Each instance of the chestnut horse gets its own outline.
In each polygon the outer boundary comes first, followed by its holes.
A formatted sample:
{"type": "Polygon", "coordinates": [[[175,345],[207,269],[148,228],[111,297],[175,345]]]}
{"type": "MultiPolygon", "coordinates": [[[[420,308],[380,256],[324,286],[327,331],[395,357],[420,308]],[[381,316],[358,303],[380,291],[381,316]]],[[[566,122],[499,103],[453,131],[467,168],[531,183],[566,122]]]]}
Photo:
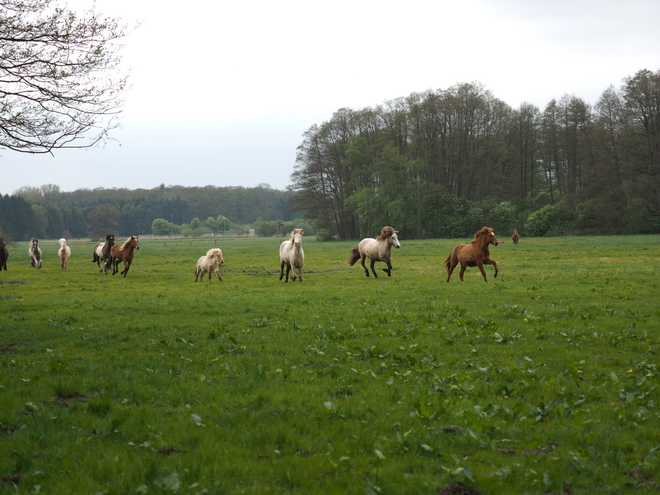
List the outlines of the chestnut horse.
{"type": "Polygon", "coordinates": [[[392,264],[391,266],[391,252],[392,246],[400,249],[400,245],[397,234],[398,232],[388,225],[382,228],[380,235],[376,238],[365,238],[356,246],[351,251],[349,259],[349,265],[353,266],[359,258],[365,271],[366,276],[369,277],[369,271],[365,265],[365,260],[368,256],[371,261],[370,267],[375,278],[379,278],[373,266],[376,261],[387,263],[387,268],[382,269],[391,277],[392,264]]]}
{"type": "Polygon", "coordinates": [[[279,278],[280,282],[285,275],[284,268],[286,265],[286,276],[285,283],[288,282],[290,273],[293,267],[293,272],[290,279],[294,282],[297,277],[302,281],[302,271],[304,263],[304,252],[302,246],[302,237],[305,232],[301,229],[294,229],[291,233],[291,239],[281,243],[280,248],[280,268],[281,272],[279,278]]]}
{"type": "Polygon", "coordinates": [[[7,270],[7,260],[9,256],[9,253],[7,248],[4,243],[4,239],[0,237],[0,271],[5,270],[7,270]]]}
{"type": "Polygon", "coordinates": [[[114,245],[111,250],[109,261],[106,264],[106,270],[109,266],[113,267],[112,275],[114,276],[118,271],[118,266],[121,261],[124,265],[124,270],[120,273],[125,277],[128,272],[134,257],[134,249],[140,249],[138,238],[140,236],[131,236],[123,245],[114,245]]]}
{"type": "Polygon", "coordinates": [[[40,269],[42,265],[42,250],[38,246],[38,242],[39,242],[37,238],[32,238],[30,247],[28,253],[31,259],[31,266],[36,269],[40,269]]]}
{"type": "Polygon", "coordinates": [[[514,229],[511,238],[514,244],[517,245],[519,240],[520,236],[516,229],[514,229]]]}
{"type": "Polygon", "coordinates": [[[92,262],[96,262],[99,269],[99,273],[105,270],[106,275],[109,267],[107,263],[110,257],[110,253],[111,249],[114,245],[114,234],[107,234],[106,239],[104,243],[97,243],[94,248],[93,257],[92,262]],[[104,262],[105,268],[101,268],[101,262],[104,262]]]}
{"type": "Polygon", "coordinates": [[[481,272],[485,282],[487,282],[487,277],[483,266],[484,264],[493,265],[495,270],[494,276],[496,279],[498,272],[497,263],[489,258],[489,245],[493,243],[496,247],[499,243],[494,233],[494,229],[488,227],[484,227],[475,234],[474,239],[470,244],[459,244],[455,246],[452,252],[444,261],[444,265],[448,273],[447,281],[448,283],[453,271],[460,261],[461,267],[459,275],[461,281],[464,280],[464,273],[467,267],[472,267],[477,266],[481,272]]]}

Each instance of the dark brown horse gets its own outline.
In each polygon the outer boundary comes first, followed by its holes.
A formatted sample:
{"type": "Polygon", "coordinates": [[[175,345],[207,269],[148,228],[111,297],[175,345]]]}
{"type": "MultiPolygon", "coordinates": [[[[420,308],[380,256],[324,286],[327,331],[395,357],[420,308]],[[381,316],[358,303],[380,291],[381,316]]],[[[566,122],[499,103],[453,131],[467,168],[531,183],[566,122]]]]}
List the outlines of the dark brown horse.
{"type": "Polygon", "coordinates": [[[460,281],[464,280],[464,273],[467,267],[472,267],[477,266],[481,272],[486,283],[487,277],[483,265],[493,265],[495,270],[494,276],[496,279],[498,272],[497,263],[489,258],[489,245],[493,243],[496,247],[499,243],[494,233],[494,229],[488,227],[484,227],[476,233],[473,241],[469,244],[459,244],[455,246],[452,252],[444,261],[444,265],[448,272],[447,282],[449,282],[450,278],[455,267],[460,263],[462,268],[459,273],[460,281]]]}
{"type": "Polygon", "coordinates": [[[517,245],[519,240],[520,236],[516,229],[514,229],[511,238],[514,244],[517,245]]]}
{"type": "Polygon", "coordinates": [[[114,234],[107,234],[106,239],[104,243],[97,243],[94,248],[93,257],[92,262],[96,262],[99,269],[99,273],[105,270],[106,275],[109,268],[108,260],[109,261],[111,249],[114,245],[114,241],[115,239],[114,234]],[[101,266],[101,262],[105,265],[103,269],[101,266]]]}
{"type": "Polygon", "coordinates": [[[106,265],[106,269],[110,266],[114,267],[113,268],[112,276],[118,272],[118,266],[121,261],[124,265],[124,270],[120,273],[125,277],[128,272],[134,257],[134,249],[141,249],[138,240],[138,236],[131,236],[123,245],[114,245],[111,250],[110,258],[106,265]]]}
{"type": "Polygon", "coordinates": [[[7,248],[4,243],[4,239],[0,237],[0,271],[5,270],[7,270],[7,260],[9,256],[9,253],[7,248]]]}

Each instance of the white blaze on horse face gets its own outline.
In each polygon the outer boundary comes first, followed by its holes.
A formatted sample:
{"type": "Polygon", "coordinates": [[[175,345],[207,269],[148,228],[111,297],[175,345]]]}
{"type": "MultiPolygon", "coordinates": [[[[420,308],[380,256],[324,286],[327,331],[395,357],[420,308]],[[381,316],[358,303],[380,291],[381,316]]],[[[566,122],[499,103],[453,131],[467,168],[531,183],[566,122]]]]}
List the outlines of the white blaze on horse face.
{"type": "Polygon", "coordinates": [[[395,233],[391,235],[392,243],[397,249],[400,248],[400,245],[397,234],[395,233]]]}

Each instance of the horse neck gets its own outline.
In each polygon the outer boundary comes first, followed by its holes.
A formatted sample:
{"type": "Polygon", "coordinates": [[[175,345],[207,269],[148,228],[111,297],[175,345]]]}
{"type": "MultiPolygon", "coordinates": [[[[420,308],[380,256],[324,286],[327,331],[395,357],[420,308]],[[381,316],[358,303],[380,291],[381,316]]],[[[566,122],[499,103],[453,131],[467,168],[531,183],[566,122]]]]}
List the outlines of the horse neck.
{"type": "Polygon", "coordinates": [[[480,252],[484,253],[487,257],[489,254],[489,244],[488,239],[484,236],[474,242],[474,244],[480,252]]]}

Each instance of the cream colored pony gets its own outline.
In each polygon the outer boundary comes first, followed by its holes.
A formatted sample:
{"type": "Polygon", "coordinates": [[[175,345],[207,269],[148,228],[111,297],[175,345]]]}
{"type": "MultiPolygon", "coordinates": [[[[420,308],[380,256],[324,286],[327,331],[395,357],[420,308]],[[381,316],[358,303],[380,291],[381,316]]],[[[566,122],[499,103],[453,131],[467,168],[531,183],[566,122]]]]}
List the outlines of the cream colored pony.
{"type": "Polygon", "coordinates": [[[281,272],[279,278],[280,282],[285,275],[284,268],[286,265],[286,276],[285,283],[288,282],[289,274],[293,267],[293,272],[290,279],[294,282],[297,277],[302,281],[302,271],[304,263],[304,252],[302,246],[302,237],[305,232],[301,229],[294,229],[291,234],[291,239],[281,243],[280,250],[280,268],[281,272]]]}
{"type": "Polygon", "coordinates": [[[391,277],[392,266],[391,263],[391,250],[393,245],[397,250],[400,246],[396,230],[389,226],[382,227],[381,234],[376,238],[365,238],[356,246],[352,250],[349,259],[350,266],[353,266],[360,258],[367,277],[369,277],[369,271],[364,264],[367,257],[371,260],[370,268],[375,278],[379,278],[373,266],[377,261],[386,263],[387,267],[382,269],[391,277]]]}
{"type": "Polygon", "coordinates": [[[68,261],[71,255],[71,251],[70,247],[66,243],[66,239],[62,238],[59,241],[60,247],[58,251],[58,256],[61,262],[62,269],[67,269],[68,261]]]}
{"type": "Polygon", "coordinates": [[[206,252],[206,256],[202,256],[198,259],[195,271],[195,281],[196,283],[200,274],[201,276],[200,282],[204,280],[204,275],[208,272],[208,279],[210,282],[213,272],[217,275],[219,281],[223,281],[219,271],[219,265],[224,263],[223,255],[221,249],[217,248],[213,248],[206,252]]]}

